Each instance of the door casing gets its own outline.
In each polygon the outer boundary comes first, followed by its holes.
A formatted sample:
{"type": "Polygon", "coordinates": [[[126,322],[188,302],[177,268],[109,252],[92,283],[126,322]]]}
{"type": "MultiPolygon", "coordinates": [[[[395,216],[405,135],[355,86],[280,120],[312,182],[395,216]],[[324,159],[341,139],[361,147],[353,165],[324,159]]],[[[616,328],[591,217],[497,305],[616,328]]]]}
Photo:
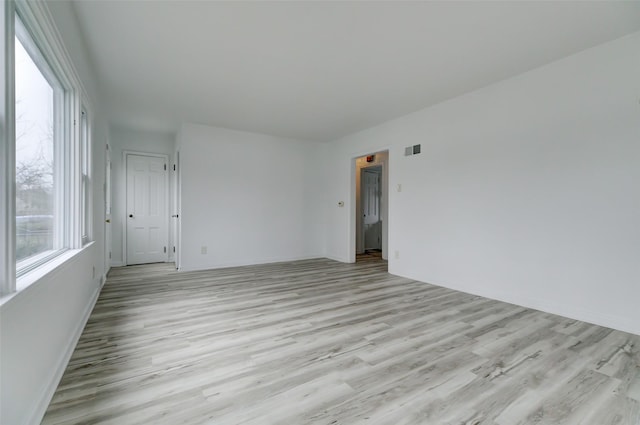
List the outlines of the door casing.
{"type": "Polygon", "coordinates": [[[360,168],[361,178],[360,177],[361,186],[360,190],[361,196],[361,205],[360,210],[362,215],[361,220],[361,227],[360,229],[362,241],[362,248],[364,252],[373,248],[368,246],[366,237],[367,225],[364,214],[365,210],[365,204],[368,195],[366,190],[367,182],[365,177],[366,173],[376,173],[378,181],[377,184],[380,193],[377,198],[377,206],[379,219],[377,223],[379,230],[379,246],[372,249],[382,249],[382,221],[385,217],[380,217],[381,214],[382,216],[380,195],[382,192],[382,164],[360,168]]]}
{"type": "Polygon", "coordinates": [[[389,218],[392,200],[390,198],[390,182],[391,152],[389,146],[384,146],[377,149],[374,149],[351,153],[345,160],[349,160],[350,166],[350,180],[349,185],[350,191],[348,209],[349,218],[347,222],[346,255],[343,260],[352,263],[356,263],[356,253],[357,249],[356,236],[357,230],[356,217],[358,208],[356,207],[357,197],[356,176],[359,171],[357,164],[358,158],[385,153],[387,155],[386,162],[376,165],[382,165],[382,184],[383,196],[386,200],[386,205],[383,211],[383,218],[386,222],[386,230],[383,226],[383,259],[389,258],[388,252],[390,248],[389,239],[390,230],[389,227],[389,218]]]}
{"type": "Polygon", "coordinates": [[[103,281],[106,280],[106,276],[111,267],[112,237],[111,217],[112,199],[112,172],[111,153],[109,144],[107,144],[105,151],[105,172],[104,195],[104,237],[105,241],[104,260],[104,269],[103,273],[104,277],[103,281]]]}
{"type": "MultiPolygon", "coordinates": [[[[128,255],[127,248],[128,236],[127,232],[128,222],[128,216],[127,205],[129,187],[128,186],[128,155],[144,156],[164,159],[164,160],[168,170],[169,164],[169,156],[165,154],[161,154],[145,152],[125,150],[123,154],[125,195],[124,210],[125,215],[123,219],[123,234],[122,243],[123,265],[128,265],[128,255]]],[[[164,175],[165,196],[164,197],[163,216],[165,217],[163,221],[166,231],[166,235],[165,246],[167,247],[167,251],[164,255],[163,261],[167,263],[169,256],[169,197],[170,193],[169,186],[168,171],[164,175]]]]}

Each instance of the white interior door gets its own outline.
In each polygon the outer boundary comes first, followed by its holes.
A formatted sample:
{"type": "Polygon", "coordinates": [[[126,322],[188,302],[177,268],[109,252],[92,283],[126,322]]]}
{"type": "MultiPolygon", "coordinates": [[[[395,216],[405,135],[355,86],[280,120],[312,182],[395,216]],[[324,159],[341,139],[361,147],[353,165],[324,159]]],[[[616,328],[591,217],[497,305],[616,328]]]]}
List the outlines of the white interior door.
{"type": "Polygon", "coordinates": [[[168,229],[167,159],[161,157],[132,154],[127,154],[126,159],[127,185],[126,248],[128,265],[159,262],[167,261],[168,229]]]}
{"type": "Polygon", "coordinates": [[[380,170],[364,169],[362,173],[362,196],[363,218],[364,246],[364,250],[373,249],[381,249],[382,245],[382,229],[380,205],[381,186],[380,182],[381,176],[380,170]]]}

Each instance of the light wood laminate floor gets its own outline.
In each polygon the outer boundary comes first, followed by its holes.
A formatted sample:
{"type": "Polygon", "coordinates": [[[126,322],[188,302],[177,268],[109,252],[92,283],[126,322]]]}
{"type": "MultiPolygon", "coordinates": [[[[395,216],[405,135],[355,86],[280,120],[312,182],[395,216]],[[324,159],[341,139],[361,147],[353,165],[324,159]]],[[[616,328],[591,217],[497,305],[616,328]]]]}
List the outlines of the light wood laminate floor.
{"type": "Polygon", "coordinates": [[[284,424],[288,425],[415,424],[487,424],[496,425],[537,424],[640,424],[640,337],[387,274],[386,263],[373,257],[353,265],[322,259],[198,272],[176,272],[171,265],[148,265],[113,269],[44,418],[43,424],[284,424]]]}

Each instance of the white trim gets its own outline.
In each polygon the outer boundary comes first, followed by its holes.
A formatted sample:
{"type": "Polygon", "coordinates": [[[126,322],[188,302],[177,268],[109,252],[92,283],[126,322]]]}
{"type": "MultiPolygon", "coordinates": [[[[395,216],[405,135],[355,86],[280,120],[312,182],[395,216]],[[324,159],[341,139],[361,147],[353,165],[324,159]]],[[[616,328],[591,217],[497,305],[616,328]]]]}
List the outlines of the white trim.
{"type": "Polygon", "coordinates": [[[68,250],[64,248],[62,249],[54,249],[45,251],[19,261],[16,264],[16,289],[19,289],[21,281],[24,276],[56,258],[68,250]]]}
{"type": "Polygon", "coordinates": [[[180,151],[178,148],[174,154],[174,161],[176,168],[175,185],[174,194],[175,198],[174,203],[175,203],[174,208],[175,212],[178,216],[175,220],[177,219],[175,229],[174,227],[173,241],[177,251],[174,256],[174,261],[176,269],[180,269],[181,259],[182,259],[181,254],[182,251],[181,246],[181,237],[182,233],[181,222],[181,195],[182,191],[181,184],[181,177],[180,151]]]}
{"type": "Polygon", "coordinates": [[[167,249],[163,262],[169,262],[170,239],[169,220],[170,216],[169,203],[170,192],[169,183],[169,174],[168,170],[169,164],[169,155],[164,154],[127,150],[123,150],[124,180],[124,201],[123,203],[124,207],[122,249],[123,256],[122,263],[123,266],[128,265],[127,250],[127,217],[128,213],[126,210],[127,206],[128,186],[127,180],[128,160],[129,155],[145,156],[150,157],[161,158],[165,160],[165,164],[167,168],[165,175],[165,202],[164,209],[165,213],[166,241],[165,241],[167,249]]]}
{"type": "Polygon", "coordinates": [[[65,218],[54,240],[58,244],[54,248],[68,247],[74,250],[83,246],[80,228],[81,222],[74,217],[79,217],[81,197],[79,143],[79,126],[81,103],[91,113],[91,107],[84,86],[66,49],[46,3],[42,1],[15,0],[16,11],[34,43],[62,88],[63,95],[56,96],[57,112],[62,114],[62,118],[57,118],[61,123],[54,136],[55,143],[61,143],[64,149],[58,149],[58,160],[65,164],[64,169],[58,172],[58,181],[62,183],[58,185],[56,196],[62,196],[64,206],[59,201],[55,212],[65,218]]]}
{"type": "Polygon", "coordinates": [[[25,25],[28,29],[36,44],[45,57],[49,65],[55,73],[60,82],[66,90],[72,90],[81,93],[86,93],[84,86],[79,77],[71,58],[62,42],[62,38],[54,23],[54,20],[45,2],[39,1],[15,0],[16,10],[25,25]]]}
{"type": "MultiPolygon", "coordinates": [[[[389,165],[391,161],[391,147],[388,146],[375,149],[368,149],[362,153],[351,154],[350,161],[350,168],[349,201],[349,215],[347,225],[347,245],[346,249],[347,257],[344,262],[351,263],[356,263],[356,215],[357,211],[356,206],[356,173],[357,169],[356,164],[357,159],[364,156],[385,152],[387,153],[387,159],[386,164],[388,177],[389,173],[389,165]]],[[[387,182],[387,211],[390,211],[391,203],[389,193],[391,191],[389,182],[387,182]]],[[[390,247],[387,239],[387,257],[389,257],[390,247]]],[[[389,230],[387,227],[387,234],[389,234],[389,230]]],[[[384,218],[388,221],[388,216],[384,218]]]]}
{"type": "Polygon", "coordinates": [[[58,255],[50,261],[35,269],[25,274],[17,283],[16,291],[9,294],[6,294],[0,297],[0,306],[8,303],[8,301],[16,296],[20,296],[26,291],[32,290],[33,288],[38,286],[42,280],[55,273],[69,261],[73,261],[75,257],[91,246],[89,243],[85,248],[81,249],[67,250],[58,255]]]}
{"type": "Polygon", "coordinates": [[[270,257],[255,261],[241,261],[229,262],[213,265],[208,265],[204,264],[201,266],[180,267],[178,271],[185,272],[190,271],[211,270],[235,267],[239,267],[264,264],[282,263],[296,261],[329,258],[322,254],[312,254],[310,255],[306,255],[290,257],[270,257]]]}
{"type": "Polygon", "coordinates": [[[105,146],[104,169],[103,192],[103,197],[104,203],[102,207],[103,245],[103,265],[105,278],[112,266],[111,258],[112,243],[111,210],[111,151],[109,142],[109,138],[105,146]]]}
{"type": "MultiPolygon", "coordinates": [[[[366,170],[374,168],[379,169],[379,189],[381,193],[383,190],[383,184],[385,168],[384,162],[379,163],[371,163],[371,165],[362,166],[360,169],[360,204],[359,213],[363,214],[364,207],[363,203],[364,183],[363,174],[366,170]]],[[[365,227],[362,219],[360,229],[362,240],[362,247],[363,253],[366,252],[365,243],[365,227]]],[[[382,220],[387,220],[382,211],[383,202],[378,198],[379,203],[378,207],[382,216],[382,220]]],[[[356,209],[356,231],[358,230],[357,225],[358,205],[355,204],[357,200],[353,202],[356,209]]],[[[383,243],[382,238],[383,230],[381,224],[381,238],[380,243],[382,252],[383,243]]],[[[357,237],[356,239],[355,254],[358,255],[357,244],[357,237]]],[[[385,202],[388,197],[388,194],[385,194],[385,202]]]]}
{"type": "MultiPolygon", "coordinates": [[[[68,125],[64,111],[64,100],[68,95],[56,73],[49,65],[46,55],[34,40],[32,32],[22,20],[21,16],[16,15],[14,20],[15,26],[15,36],[31,60],[52,90],[53,94],[53,138],[52,142],[54,155],[54,179],[53,196],[54,200],[53,223],[53,245],[51,249],[24,260],[17,261],[15,274],[17,287],[22,276],[54,258],[70,246],[66,239],[69,217],[68,211],[65,205],[67,198],[67,189],[68,185],[64,183],[69,165],[65,157],[68,142],[64,135],[64,130],[68,125]]],[[[14,145],[17,150],[17,140],[14,138],[14,145]]]]}
{"type": "Polygon", "coordinates": [[[0,280],[0,295],[12,293],[15,289],[15,159],[15,126],[15,79],[14,50],[14,25],[15,5],[13,1],[4,1],[0,10],[0,18],[3,22],[4,31],[0,35],[0,43],[2,47],[2,56],[0,60],[0,68],[3,75],[3,84],[0,88],[0,97],[4,100],[0,107],[0,128],[1,132],[0,155],[0,201],[6,206],[0,210],[0,280]]]}
{"type": "Polygon", "coordinates": [[[80,207],[81,213],[84,208],[85,213],[80,216],[80,233],[82,247],[93,240],[93,192],[92,187],[93,183],[92,166],[92,155],[93,151],[92,146],[92,139],[91,135],[92,127],[91,121],[92,115],[85,101],[85,97],[82,96],[79,121],[79,131],[81,135],[79,139],[80,165],[79,169],[80,173],[80,200],[85,202],[80,207]],[[82,172],[85,166],[85,157],[86,159],[86,173],[82,172]],[[82,232],[83,223],[86,231],[82,232]],[[86,187],[86,192],[82,189],[86,187]],[[86,126],[83,130],[83,125],[86,126]]]}
{"type": "MultiPolygon", "coordinates": [[[[40,70],[54,89],[54,128],[55,162],[61,165],[54,170],[57,183],[54,188],[56,221],[53,250],[77,249],[85,245],[81,233],[81,221],[77,219],[81,210],[81,169],[79,126],[81,107],[91,114],[91,106],[83,86],[45,2],[39,1],[16,0],[3,2],[2,18],[4,22],[2,68],[5,74],[4,97],[5,101],[0,112],[6,122],[0,122],[4,141],[1,148],[3,160],[0,166],[0,176],[5,183],[0,186],[0,197],[7,206],[0,214],[0,235],[4,242],[0,248],[0,265],[3,272],[0,278],[0,294],[13,293],[17,286],[24,287],[23,282],[17,282],[15,255],[15,125],[15,88],[14,37],[17,31],[22,34],[21,41],[40,70]],[[15,28],[16,17],[20,19],[20,26],[15,28]]],[[[90,187],[88,205],[92,207],[92,191],[90,187]]],[[[91,172],[91,157],[89,157],[89,172],[91,172]]],[[[88,124],[90,130],[91,125],[89,117],[88,124]]]]}
{"type": "Polygon", "coordinates": [[[66,163],[71,165],[65,172],[64,177],[68,184],[64,187],[67,191],[66,196],[67,206],[69,213],[69,220],[66,224],[66,230],[65,235],[68,239],[66,242],[70,248],[82,248],[81,226],[79,218],[81,213],[81,186],[80,179],[81,173],[80,166],[80,103],[78,95],[69,90],[65,100],[69,107],[69,115],[73,120],[67,127],[69,135],[68,138],[69,142],[65,147],[65,159],[66,163]]]}
{"type": "MultiPolygon", "coordinates": [[[[512,292],[507,293],[499,290],[486,292],[486,287],[479,291],[477,287],[472,287],[442,282],[437,282],[429,281],[428,284],[482,297],[483,298],[494,300],[541,311],[555,315],[564,317],[614,329],[638,335],[640,335],[640,324],[632,321],[624,317],[605,314],[590,310],[569,306],[565,303],[560,303],[554,300],[521,296],[516,293],[512,292]]],[[[402,273],[392,272],[393,275],[425,283],[425,278],[418,273],[402,273]]]]}
{"type": "MultiPolygon", "coordinates": [[[[92,106],[86,93],[83,89],[78,96],[79,107],[78,116],[78,135],[81,131],[82,113],[84,111],[86,115],[87,134],[86,135],[87,139],[86,148],[87,162],[88,190],[86,202],[87,214],[88,220],[86,224],[86,240],[82,234],[82,223],[77,223],[80,237],[80,246],[85,246],[89,243],[95,240],[94,227],[94,199],[93,180],[94,182],[93,146],[94,114],[92,106]]],[[[79,155],[78,169],[80,186],[78,191],[82,190],[82,181],[83,177],[82,168],[82,156],[79,155]]],[[[82,153],[81,145],[82,141],[79,136],[78,141],[78,152],[82,153]]],[[[79,201],[83,200],[79,191],[79,201]]]]}
{"type": "Polygon", "coordinates": [[[321,258],[326,258],[330,260],[339,262],[344,263],[349,263],[348,259],[342,258],[337,256],[329,255],[325,255],[321,258]]]}

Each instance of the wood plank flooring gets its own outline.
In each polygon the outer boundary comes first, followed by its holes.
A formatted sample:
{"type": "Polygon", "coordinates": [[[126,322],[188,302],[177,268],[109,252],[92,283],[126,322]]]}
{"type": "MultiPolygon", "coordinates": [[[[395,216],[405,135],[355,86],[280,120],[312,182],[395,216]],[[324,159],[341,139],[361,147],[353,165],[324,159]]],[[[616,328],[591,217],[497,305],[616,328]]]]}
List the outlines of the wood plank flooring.
{"type": "Polygon", "coordinates": [[[169,265],[134,266],[112,270],[42,423],[47,424],[287,424],[350,425],[467,424],[506,425],[529,424],[640,424],[640,337],[391,275],[384,262],[372,255],[353,265],[322,259],[179,274],[169,265]]]}

